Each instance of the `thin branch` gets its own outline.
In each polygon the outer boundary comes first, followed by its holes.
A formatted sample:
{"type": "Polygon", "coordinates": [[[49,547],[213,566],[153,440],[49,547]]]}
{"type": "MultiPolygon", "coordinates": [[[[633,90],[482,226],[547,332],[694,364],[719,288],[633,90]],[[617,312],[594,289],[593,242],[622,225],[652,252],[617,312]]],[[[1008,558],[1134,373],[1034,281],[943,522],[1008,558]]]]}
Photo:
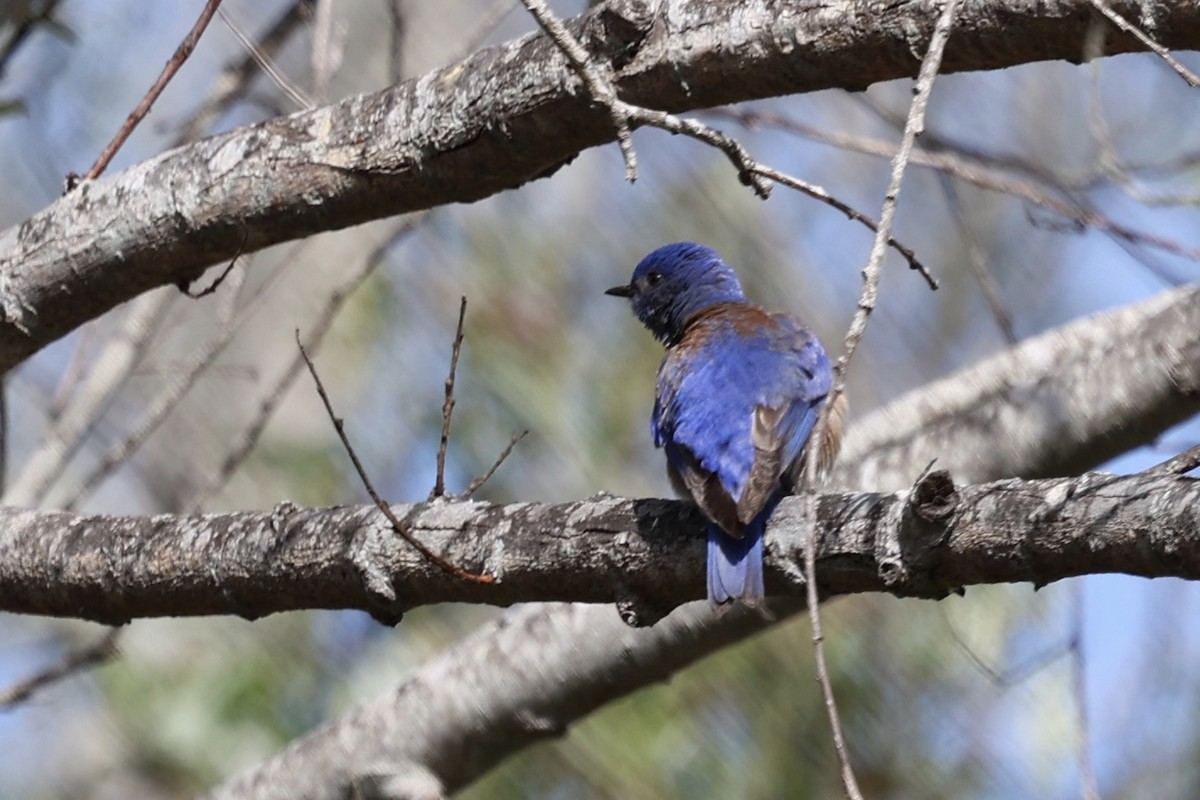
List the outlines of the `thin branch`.
{"type": "Polygon", "coordinates": [[[32,676],[0,692],[0,709],[10,709],[26,701],[36,692],[86,669],[102,664],[117,654],[117,642],[122,628],[113,627],[89,647],[68,653],[59,663],[32,676]]]}
{"type": "Polygon", "coordinates": [[[495,580],[492,576],[470,572],[448,561],[431,550],[414,537],[407,526],[399,521],[389,506],[377,493],[344,430],[344,421],[337,417],[327,393],[313,363],[305,350],[297,328],[295,335],[297,347],[314,382],[318,393],[333,425],[364,487],[380,512],[386,517],[395,532],[399,535],[424,557],[444,571],[461,579],[472,583],[489,584],[495,580]]]}
{"type": "Polygon", "coordinates": [[[529,430],[524,430],[513,436],[508,444],[502,451],[487,471],[480,476],[472,480],[461,495],[461,499],[468,499],[490,479],[512,452],[517,444],[528,435],[529,430]]]}
{"type": "Polygon", "coordinates": [[[454,391],[456,372],[464,336],[464,324],[467,301],[466,295],[460,297],[460,306],[455,337],[453,341],[449,370],[444,386],[444,397],[439,445],[436,460],[436,474],[434,487],[429,495],[429,499],[445,496],[445,465],[451,429],[451,422],[455,402],[454,391]]]}
{"type": "Polygon", "coordinates": [[[274,66],[272,59],[300,27],[313,0],[293,0],[292,4],[278,18],[256,41],[251,40],[226,10],[220,8],[218,15],[232,35],[240,42],[246,53],[243,57],[227,64],[214,81],[208,98],[177,126],[176,140],[180,143],[193,141],[203,135],[217,119],[223,111],[245,96],[248,91],[257,68],[267,75],[284,94],[291,98],[298,108],[312,108],[314,104],[274,66]]]}
{"type": "MultiPolygon", "coordinates": [[[[246,269],[235,274],[227,302],[223,303],[217,316],[217,330],[204,347],[192,353],[173,379],[166,384],[154,399],[147,403],[134,428],[110,447],[96,465],[82,478],[78,480],[76,488],[60,505],[65,509],[75,508],[101,483],[116,472],[119,467],[129,461],[179,404],[203,374],[208,370],[235,335],[268,297],[266,290],[256,293],[234,319],[235,301],[246,276],[246,269]]],[[[281,273],[290,260],[286,258],[281,261],[280,270],[266,280],[264,286],[272,284],[272,278],[281,273]]]]}
{"type": "Polygon", "coordinates": [[[1090,0],[1091,4],[1117,27],[1124,32],[1134,37],[1146,47],[1160,57],[1173,71],[1194,88],[1200,88],[1200,79],[1173,56],[1168,49],[1158,43],[1138,27],[1134,25],[1108,6],[1103,0],[1090,0]]]}
{"type": "Polygon", "coordinates": [[[207,26],[220,5],[221,0],[206,0],[205,6],[196,22],[177,48],[150,89],[128,117],[120,129],[93,165],[83,177],[87,180],[93,180],[101,175],[136,127],[149,112],[153,104],[193,51],[207,26]]]}
{"type": "MultiPolygon", "coordinates": [[[[827,204],[840,211],[852,220],[859,222],[872,231],[878,232],[878,226],[873,219],[830,195],[821,187],[800,180],[779,171],[760,165],[755,165],[752,170],[758,174],[806,194],[827,204]]],[[[910,269],[919,273],[926,281],[931,290],[938,290],[939,283],[922,262],[918,260],[913,250],[889,235],[886,243],[903,256],[908,263],[910,269]]]]}
{"type": "MultiPolygon", "coordinates": [[[[900,146],[892,163],[892,172],[868,262],[863,271],[863,287],[856,313],[844,340],[843,351],[836,365],[834,385],[813,432],[814,441],[823,441],[834,408],[844,391],[847,367],[865,332],[868,319],[876,304],[881,269],[903,180],[916,137],[923,130],[926,107],[954,21],[959,0],[947,0],[933,32],[928,50],[922,62],[900,146]]],[[[807,603],[812,632],[818,679],[821,686],[840,764],[844,789],[850,800],[863,800],[850,760],[826,663],[819,608],[819,595],[816,576],[816,502],[812,484],[818,479],[820,447],[808,447],[804,480],[807,490],[806,517],[812,524],[812,534],[806,537],[804,552],[807,603]]]]}
{"type": "Polygon", "coordinates": [[[586,87],[593,99],[606,107],[616,132],[618,144],[625,164],[626,178],[632,184],[637,178],[637,159],[632,143],[628,107],[618,99],[609,76],[600,74],[596,64],[583,46],[551,11],[543,0],[521,0],[522,3],[565,56],[586,87]]]}
{"type": "MultiPolygon", "coordinates": [[[[1089,208],[1085,208],[1076,199],[1062,200],[1042,188],[991,165],[1001,163],[1003,159],[950,150],[947,144],[936,150],[914,149],[910,159],[913,164],[948,173],[972,185],[1025,200],[1075,222],[1079,226],[1097,229],[1125,242],[1151,247],[1194,261],[1200,261],[1200,248],[1190,247],[1168,238],[1127,227],[1089,208]]],[[[782,115],[726,107],[708,112],[724,117],[735,119],[748,127],[767,126],[788,131],[838,148],[880,157],[893,158],[897,150],[892,144],[873,138],[824,131],[782,115]]],[[[1065,181],[1025,164],[1003,163],[1005,168],[1030,174],[1065,195],[1073,194],[1071,187],[1065,181]]]]}

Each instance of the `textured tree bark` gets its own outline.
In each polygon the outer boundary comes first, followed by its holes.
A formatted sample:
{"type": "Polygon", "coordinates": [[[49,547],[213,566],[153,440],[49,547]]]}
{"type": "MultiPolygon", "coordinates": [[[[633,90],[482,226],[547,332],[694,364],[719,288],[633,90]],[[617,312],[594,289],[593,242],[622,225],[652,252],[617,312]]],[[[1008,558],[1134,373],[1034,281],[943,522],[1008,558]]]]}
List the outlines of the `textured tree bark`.
{"type": "MultiPolygon", "coordinates": [[[[601,498],[555,505],[441,501],[393,509],[417,537],[471,569],[495,576],[495,584],[466,583],[423,560],[389,531],[374,508],[278,509],[272,513],[136,518],[0,510],[5,536],[0,598],[6,611],[62,615],[118,624],[138,616],[237,614],[253,617],[278,611],[311,608],[364,608],[391,622],[412,606],[437,602],[466,602],[502,605],[531,601],[618,602],[632,622],[653,622],[680,604],[703,596],[704,522],[695,509],[678,501],[601,498]]],[[[955,488],[948,478],[939,501],[952,507],[948,519],[926,519],[933,504],[912,502],[909,492],[823,494],[818,500],[819,570],[826,595],[885,590],[901,596],[940,598],[964,585],[1010,582],[1047,583],[1075,575],[1108,572],[1154,577],[1200,578],[1200,482],[1178,477],[1089,475],[1037,481],[1014,480],[955,488]]],[[[772,595],[802,591],[803,499],[788,498],[773,516],[767,537],[767,588],[772,595]]],[[[939,489],[923,483],[916,492],[939,489]]]]}
{"type": "MultiPolygon", "coordinates": [[[[8,368],[85,321],[153,287],[190,282],[209,265],[265,246],[400,213],[455,202],[470,202],[553,173],[584,149],[614,140],[610,119],[584,93],[580,82],[546,36],[528,35],[389,89],[240,129],[162,154],[123,172],[83,185],[28,220],[0,234],[0,371],[8,368]]],[[[626,101],[672,112],[832,87],[854,89],[915,74],[938,9],[930,2],[790,4],[745,0],[715,4],[701,0],[617,0],[573,20],[572,28],[599,61],[612,67],[618,94],[626,101]]],[[[1088,1],[1050,2],[1010,0],[963,7],[946,54],[943,71],[992,69],[1046,59],[1081,60],[1092,11],[1088,1]]],[[[1143,23],[1166,47],[1200,47],[1200,8],[1190,3],[1139,4],[1117,3],[1117,11],[1143,23]]],[[[1106,42],[1110,54],[1140,49],[1137,41],[1114,32],[1106,42]]]]}
{"type": "MultiPolygon", "coordinates": [[[[362,608],[389,622],[420,604],[456,601],[505,605],[528,601],[620,602],[628,614],[649,621],[699,594],[703,546],[696,512],[669,501],[599,498],[559,505],[439,502],[395,507],[399,516],[423,542],[465,568],[494,575],[498,582],[487,586],[463,582],[441,571],[403,543],[373,508],[300,509],[284,503],[273,511],[195,516],[114,517],[0,508],[0,610],[121,622],[141,616],[233,613],[248,617],[301,608],[362,608]]],[[[853,427],[835,480],[850,488],[904,489],[933,458],[961,481],[984,481],[1003,475],[1053,475],[1089,465],[1144,442],[1200,408],[1200,291],[1184,288],[1053,330],[897,401],[853,427]]],[[[791,559],[803,525],[789,514],[795,503],[784,503],[772,527],[769,566],[775,591],[784,591],[795,569],[791,559]]],[[[847,498],[829,495],[824,506],[826,522],[857,519],[847,498]]],[[[839,592],[889,588],[899,593],[935,593],[954,587],[857,587],[858,575],[829,589],[839,592]]],[[[1022,577],[997,573],[999,580],[1053,580],[1031,572],[1022,577]]],[[[857,502],[877,513],[883,501],[858,495],[857,502]]]]}

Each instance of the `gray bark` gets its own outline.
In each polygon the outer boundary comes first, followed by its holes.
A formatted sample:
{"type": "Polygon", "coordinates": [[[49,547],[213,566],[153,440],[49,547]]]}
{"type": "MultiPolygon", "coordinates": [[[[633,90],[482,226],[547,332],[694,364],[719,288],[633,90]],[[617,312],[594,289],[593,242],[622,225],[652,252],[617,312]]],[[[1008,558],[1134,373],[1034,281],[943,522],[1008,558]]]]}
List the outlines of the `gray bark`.
{"type": "MultiPolygon", "coordinates": [[[[34,351],[116,305],[156,286],[188,283],[211,264],[279,242],[446,203],[473,201],[553,173],[584,149],[614,140],[608,113],[591,102],[562,56],[545,36],[531,34],[383,91],[350,98],[320,109],[270,120],[189,145],[80,187],[23,223],[0,233],[0,371],[9,369],[34,351]]],[[[571,24],[598,61],[611,66],[618,95],[629,102],[673,112],[824,88],[862,89],[875,82],[914,75],[939,8],[933,3],[865,4],[845,1],[822,6],[741,0],[716,4],[705,0],[619,0],[597,7],[571,24]]],[[[992,69],[1046,59],[1081,60],[1093,10],[1087,0],[1060,2],[1006,1],[967,5],[960,11],[942,71],[992,69]]],[[[1200,47],[1200,8],[1193,3],[1121,4],[1113,4],[1170,48],[1200,47]]],[[[1142,48],[1134,39],[1113,32],[1105,44],[1110,54],[1142,48]]]]}
{"type": "MultiPolygon", "coordinates": [[[[372,507],[303,509],[284,504],[272,511],[188,516],[123,517],[0,508],[0,609],[118,623],[142,616],[232,613],[247,617],[300,608],[362,608],[389,622],[416,605],[454,601],[505,605],[529,601],[619,602],[629,616],[650,620],[701,594],[704,553],[700,519],[692,509],[673,502],[602,497],[560,505],[439,502],[394,507],[398,516],[421,541],[462,567],[496,577],[493,584],[467,583],[442,571],[405,544],[372,507]]],[[[1051,331],[894,403],[853,426],[836,480],[851,488],[905,488],[934,457],[960,481],[983,481],[1003,475],[1056,475],[1141,444],[1200,407],[1200,292],[1185,288],[1051,331]]],[[[801,530],[793,501],[783,504],[769,532],[768,581],[774,591],[795,590],[794,552],[801,530]]],[[[830,495],[823,503],[823,521],[845,520],[847,497],[830,495]]],[[[841,592],[884,588],[838,584],[830,589],[841,592]]],[[[1040,581],[1046,577],[1031,573],[999,579],[1040,581]]]]}

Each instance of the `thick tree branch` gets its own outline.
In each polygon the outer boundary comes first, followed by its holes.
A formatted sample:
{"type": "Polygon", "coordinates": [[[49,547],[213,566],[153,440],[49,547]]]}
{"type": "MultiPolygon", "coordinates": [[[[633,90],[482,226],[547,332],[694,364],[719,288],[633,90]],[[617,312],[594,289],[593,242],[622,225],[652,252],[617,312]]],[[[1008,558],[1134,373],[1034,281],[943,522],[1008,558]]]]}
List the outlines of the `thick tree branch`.
{"type": "MultiPolygon", "coordinates": [[[[436,502],[396,508],[399,517],[422,542],[464,568],[497,576],[495,587],[469,586],[436,568],[405,543],[370,508],[300,509],[284,504],[272,512],[141,518],[82,516],[60,512],[0,510],[0,605],[4,610],[87,618],[115,624],[138,616],[231,613],[251,617],[297,608],[364,608],[387,620],[419,604],[458,600],[502,605],[531,600],[616,601],[643,623],[695,596],[702,547],[679,531],[698,530],[700,524],[672,503],[603,498],[556,506],[436,502]]],[[[1057,474],[1139,444],[1200,408],[1200,291],[1185,288],[1054,330],[893,403],[853,428],[838,477],[841,486],[905,488],[932,458],[961,480],[983,482],[1000,476],[1057,474]]],[[[788,570],[787,560],[775,561],[777,574],[788,570]]]]}
{"type": "MultiPolygon", "coordinates": [[[[414,605],[444,601],[506,605],[527,601],[622,602],[664,612],[703,595],[704,527],[696,509],[677,501],[599,498],[557,505],[524,503],[506,506],[466,501],[438,501],[394,508],[415,536],[497,577],[494,584],[471,583],[450,575],[396,539],[373,507],[301,509],[191,517],[164,515],[150,519],[0,510],[5,536],[0,591],[5,611],[74,616],[115,624],[134,617],[232,613],[249,616],[305,608],[364,608],[391,619],[414,605]]],[[[817,497],[819,584],[826,595],[885,590],[901,596],[941,597],[964,585],[1009,582],[1049,583],[1069,576],[1105,572],[1200,579],[1200,481],[1178,476],[1085,476],[1034,481],[1010,480],[955,489],[926,480],[911,496],[933,491],[932,500],[912,500],[908,490],[887,494],[827,494],[817,497]]],[[[779,506],[767,534],[767,588],[771,594],[803,592],[804,500],[790,498],[779,506]]]]}
{"type": "MultiPolygon", "coordinates": [[[[473,201],[552,173],[584,149],[612,141],[614,134],[605,109],[592,102],[559,49],[544,35],[529,35],[378,93],[356,96],[326,107],[261,123],[165,153],[116,175],[86,183],[29,220],[0,234],[0,370],[6,370],[37,349],[114,306],[155,286],[188,283],[212,263],[230,259],[244,242],[248,252],[279,242],[433,205],[473,201]]],[[[895,4],[866,13],[849,1],[823,6],[765,4],[752,0],[715,4],[698,0],[614,0],[567,24],[598,61],[612,65],[617,94],[627,102],[667,111],[681,111],[743,100],[836,87],[858,90],[878,81],[913,76],[932,30],[938,4],[919,2],[895,4]]],[[[963,8],[943,65],[944,71],[992,69],[1046,59],[1081,60],[1092,8],[1089,1],[996,0],[963,8]]],[[[1152,28],[1159,43],[1172,48],[1200,47],[1200,7],[1181,3],[1155,5],[1152,28]]],[[[1115,33],[1109,40],[1110,53],[1142,49],[1137,39],[1115,33]]],[[[1141,6],[1128,2],[1111,6],[1125,17],[1140,21],[1141,6]]]]}

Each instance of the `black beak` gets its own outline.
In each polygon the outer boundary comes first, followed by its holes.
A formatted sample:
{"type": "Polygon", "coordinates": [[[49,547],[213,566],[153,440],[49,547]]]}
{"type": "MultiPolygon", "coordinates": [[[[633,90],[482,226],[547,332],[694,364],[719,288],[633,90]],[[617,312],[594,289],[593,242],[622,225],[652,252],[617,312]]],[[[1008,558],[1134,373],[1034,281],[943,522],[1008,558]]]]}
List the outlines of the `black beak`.
{"type": "Polygon", "coordinates": [[[606,295],[625,298],[629,298],[633,296],[634,292],[634,288],[630,285],[623,285],[619,286],[613,287],[605,291],[606,295]]]}

